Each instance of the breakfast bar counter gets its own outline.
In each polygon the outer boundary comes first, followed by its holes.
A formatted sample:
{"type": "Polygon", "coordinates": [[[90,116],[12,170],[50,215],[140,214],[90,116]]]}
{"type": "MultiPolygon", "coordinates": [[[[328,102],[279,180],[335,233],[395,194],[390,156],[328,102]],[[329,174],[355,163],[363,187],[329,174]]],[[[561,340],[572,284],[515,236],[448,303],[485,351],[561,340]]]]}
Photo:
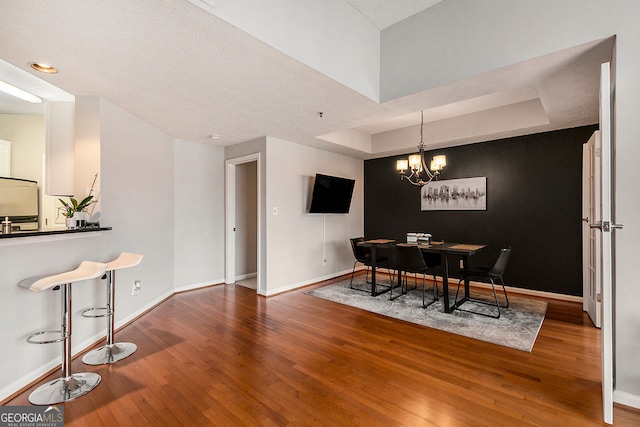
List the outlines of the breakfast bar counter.
{"type": "Polygon", "coordinates": [[[101,235],[103,231],[108,231],[113,229],[110,227],[86,227],[78,229],[70,230],[64,229],[56,230],[17,232],[6,234],[0,234],[0,246],[13,245],[27,243],[48,241],[55,240],[62,240],[89,237],[96,237],[101,235]]]}

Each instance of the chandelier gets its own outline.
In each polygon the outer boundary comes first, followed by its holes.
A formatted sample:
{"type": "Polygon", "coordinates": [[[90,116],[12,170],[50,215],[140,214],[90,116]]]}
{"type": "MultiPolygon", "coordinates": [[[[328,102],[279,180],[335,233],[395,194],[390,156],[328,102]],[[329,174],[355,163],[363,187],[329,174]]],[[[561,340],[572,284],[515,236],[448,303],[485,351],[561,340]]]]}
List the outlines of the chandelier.
{"type": "Polygon", "coordinates": [[[423,140],[423,135],[424,115],[422,110],[421,112],[420,142],[417,147],[420,152],[411,155],[406,159],[397,160],[396,167],[400,174],[402,180],[407,180],[410,184],[422,187],[433,180],[437,180],[440,174],[440,170],[446,166],[446,155],[437,155],[433,157],[430,163],[430,168],[427,168],[424,156],[425,144],[423,140]],[[407,175],[408,170],[412,173],[407,175]]]}

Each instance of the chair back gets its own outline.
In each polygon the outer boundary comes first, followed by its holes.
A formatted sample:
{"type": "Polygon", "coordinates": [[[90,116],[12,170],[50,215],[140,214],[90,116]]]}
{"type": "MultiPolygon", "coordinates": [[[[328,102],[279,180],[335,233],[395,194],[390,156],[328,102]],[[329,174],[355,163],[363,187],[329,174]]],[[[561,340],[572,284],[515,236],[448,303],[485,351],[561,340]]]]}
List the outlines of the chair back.
{"type": "Polygon", "coordinates": [[[392,254],[392,267],[397,270],[406,272],[417,273],[422,273],[427,270],[427,266],[425,262],[420,249],[416,246],[403,246],[397,245],[393,247],[392,254]]]}
{"type": "Polygon", "coordinates": [[[357,245],[360,242],[364,242],[364,237],[359,237],[355,238],[350,238],[353,254],[357,261],[363,263],[370,263],[371,259],[370,249],[362,246],[357,245]]]}
{"type": "Polygon", "coordinates": [[[511,251],[511,247],[507,248],[502,248],[494,264],[490,270],[489,274],[498,276],[502,276],[505,272],[511,251]]]}

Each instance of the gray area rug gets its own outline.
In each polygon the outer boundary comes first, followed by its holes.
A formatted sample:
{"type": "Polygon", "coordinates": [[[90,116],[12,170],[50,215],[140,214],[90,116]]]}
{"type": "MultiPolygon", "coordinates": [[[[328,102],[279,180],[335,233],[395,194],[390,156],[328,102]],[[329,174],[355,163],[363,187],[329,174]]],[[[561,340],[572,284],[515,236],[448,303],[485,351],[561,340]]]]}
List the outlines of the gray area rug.
{"type": "MultiPolygon", "coordinates": [[[[524,351],[531,352],[546,312],[548,303],[509,294],[510,307],[506,309],[501,308],[501,317],[497,319],[457,310],[449,314],[443,312],[442,298],[425,309],[422,305],[421,280],[419,289],[411,290],[406,295],[389,302],[388,292],[373,298],[369,293],[350,289],[348,280],[312,290],[308,294],[382,315],[472,338],[524,351]]],[[[478,311],[496,310],[492,307],[467,301],[462,308],[478,311]]],[[[354,277],[354,287],[366,288],[364,275],[354,277]]],[[[431,283],[427,282],[427,301],[431,296],[431,283]]],[[[450,303],[454,301],[456,284],[449,289],[454,291],[450,297],[450,303]]],[[[382,277],[378,282],[388,283],[386,277],[382,277]]],[[[477,293],[472,290],[472,297],[475,298],[477,293]]],[[[503,299],[499,295],[499,299],[503,304],[503,299]]],[[[412,283],[410,278],[410,289],[412,283]]]]}

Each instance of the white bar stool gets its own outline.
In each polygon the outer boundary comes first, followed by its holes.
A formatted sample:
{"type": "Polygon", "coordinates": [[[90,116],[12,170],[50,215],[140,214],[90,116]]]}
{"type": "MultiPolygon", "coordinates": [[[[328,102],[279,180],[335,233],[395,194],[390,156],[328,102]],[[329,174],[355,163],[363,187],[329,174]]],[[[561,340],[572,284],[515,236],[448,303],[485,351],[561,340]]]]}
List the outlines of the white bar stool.
{"type": "Polygon", "coordinates": [[[134,353],[138,349],[135,344],[126,342],[114,343],[115,282],[115,270],[127,268],[139,265],[144,255],[122,252],[117,259],[107,263],[107,306],[100,308],[91,308],[84,310],[81,314],[85,317],[107,317],[107,344],[85,354],[82,359],[85,364],[92,365],[110,364],[123,359],[134,353]],[[102,311],[99,315],[91,312],[102,311]]]}
{"type": "Polygon", "coordinates": [[[71,304],[72,283],[100,277],[105,273],[108,264],[87,261],[83,261],[77,269],[71,271],[49,276],[34,277],[22,280],[18,285],[34,292],[39,292],[51,289],[61,291],[61,331],[43,331],[34,333],[27,338],[27,342],[34,344],[46,344],[58,342],[62,342],[63,346],[60,378],[42,385],[32,392],[29,397],[29,401],[35,405],[48,405],[70,401],[87,393],[97,386],[101,380],[100,375],[95,373],[71,373],[71,341],[72,327],[71,304]],[[60,334],[56,337],[51,339],[45,339],[47,334],[60,334]]]}

